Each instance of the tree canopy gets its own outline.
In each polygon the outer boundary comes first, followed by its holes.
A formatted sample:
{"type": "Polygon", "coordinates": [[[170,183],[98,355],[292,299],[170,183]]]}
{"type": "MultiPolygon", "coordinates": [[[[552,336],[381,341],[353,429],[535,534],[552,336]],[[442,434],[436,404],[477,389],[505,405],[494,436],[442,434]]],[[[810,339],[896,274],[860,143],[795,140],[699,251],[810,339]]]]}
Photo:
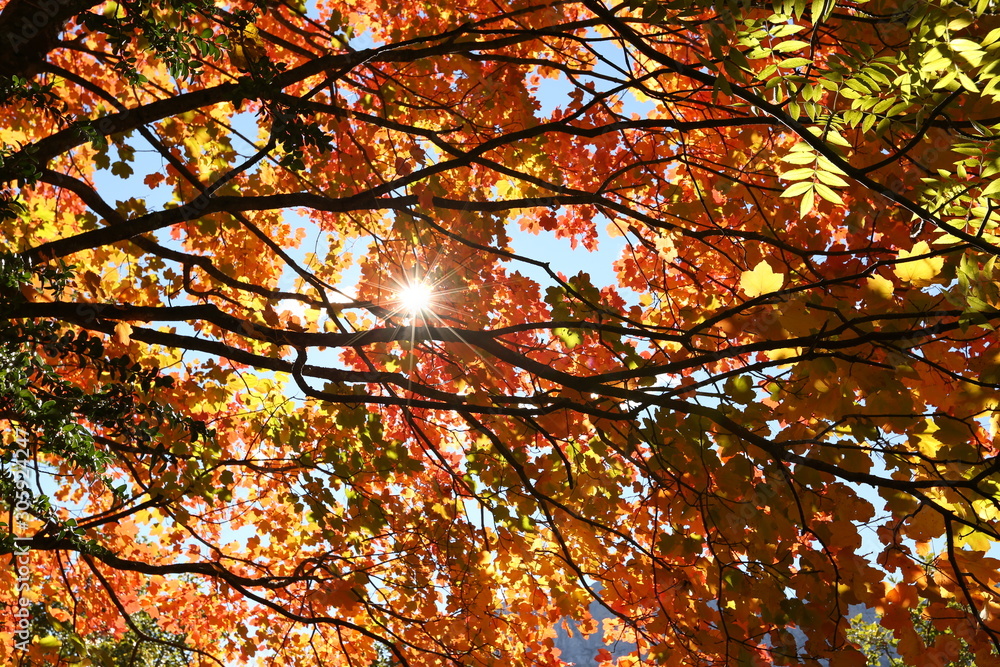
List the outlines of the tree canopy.
{"type": "Polygon", "coordinates": [[[0,597],[11,615],[33,609],[30,647],[5,625],[0,660],[133,665],[140,653],[204,665],[560,665],[552,637],[562,623],[633,647],[617,665],[866,665],[848,606],[873,608],[906,664],[942,664],[959,658],[997,665],[1000,642],[1000,503],[998,290],[995,265],[1000,246],[1000,18],[989,0],[582,1],[217,3],[212,0],[7,0],[0,10],[0,230],[0,419],[3,423],[0,548],[17,566],[0,570],[0,597]],[[578,272],[553,269],[552,239],[573,245],[578,272]],[[599,625],[587,611],[595,600],[612,615],[599,625]]]}

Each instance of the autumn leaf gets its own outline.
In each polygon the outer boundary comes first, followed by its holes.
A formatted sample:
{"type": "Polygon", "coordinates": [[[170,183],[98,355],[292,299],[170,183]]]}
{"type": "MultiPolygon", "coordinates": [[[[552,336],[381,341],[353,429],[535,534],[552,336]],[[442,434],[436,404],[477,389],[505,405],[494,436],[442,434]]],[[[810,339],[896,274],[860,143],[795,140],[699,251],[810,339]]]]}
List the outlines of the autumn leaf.
{"type": "Polygon", "coordinates": [[[894,265],[894,272],[901,280],[918,285],[928,285],[940,272],[944,263],[944,258],[940,256],[924,256],[930,253],[928,242],[922,241],[914,245],[910,251],[900,250],[897,261],[894,265]]]}
{"type": "Polygon", "coordinates": [[[231,49],[229,55],[230,60],[234,67],[242,71],[248,71],[255,67],[256,63],[267,56],[267,51],[264,41],[260,35],[258,27],[253,24],[248,24],[240,31],[233,33],[230,38],[231,49]]]}
{"type": "Polygon", "coordinates": [[[740,287],[748,297],[752,298],[780,290],[784,283],[785,275],[781,273],[775,273],[767,261],[762,259],[752,270],[742,272],[740,279],[740,287]]]}
{"type": "Polygon", "coordinates": [[[894,289],[892,282],[880,275],[876,275],[868,278],[866,281],[866,288],[870,295],[877,301],[883,301],[891,299],[893,295],[894,289]]]}
{"type": "Polygon", "coordinates": [[[132,331],[131,325],[126,322],[119,322],[115,325],[114,332],[114,340],[120,345],[128,345],[132,331]]]}

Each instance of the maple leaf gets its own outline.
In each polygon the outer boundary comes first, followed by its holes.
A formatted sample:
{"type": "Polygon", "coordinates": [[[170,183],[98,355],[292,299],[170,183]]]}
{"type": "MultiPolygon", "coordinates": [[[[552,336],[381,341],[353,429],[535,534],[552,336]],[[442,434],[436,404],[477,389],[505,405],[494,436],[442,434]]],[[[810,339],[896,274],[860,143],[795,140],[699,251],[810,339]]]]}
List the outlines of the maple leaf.
{"type": "Polygon", "coordinates": [[[114,340],[120,345],[125,345],[129,344],[132,327],[126,322],[120,322],[115,325],[114,332],[114,340]]]}
{"type": "Polygon", "coordinates": [[[929,256],[930,250],[927,241],[920,241],[914,245],[910,251],[899,250],[897,262],[894,266],[894,272],[902,280],[920,286],[929,284],[940,272],[944,263],[944,258],[939,256],[929,256]]]}
{"type": "Polygon", "coordinates": [[[744,271],[740,277],[740,287],[748,297],[752,298],[780,290],[784,283],[785,277],[784,273],[775,273],[767,261],[762,259],[752,270],[744,271]]]}
{"type": "Polygon", "coordinates": [[[878,274],[867,279],[866,284],[868,291],[876,300],[885,301],[891,299],[894,291],[894,287],[891,281],[878,274]]]}

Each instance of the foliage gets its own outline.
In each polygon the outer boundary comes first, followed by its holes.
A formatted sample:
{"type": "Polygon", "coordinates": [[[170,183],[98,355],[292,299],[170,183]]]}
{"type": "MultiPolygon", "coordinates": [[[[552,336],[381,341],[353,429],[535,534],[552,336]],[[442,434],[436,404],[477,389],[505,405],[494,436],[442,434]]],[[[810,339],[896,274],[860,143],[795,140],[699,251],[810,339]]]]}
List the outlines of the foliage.
{"type": "MultiPolygon", "coordinates": [[[[944,667],[970,667],[976,664],[974,656],[960,637],[956,637],[951,629],[939,630],[933,619],[923,616],[927,603],[923,601],[917,608],[909,610],[915,628],[920,638],[928,648],[929,662],[944,667]]],[[[867,664],[871,667],[906,667],[906,662],[899,657],[898,642],[892,632],[875,621],[867,622],[860,614],[851,619],[852,628],[846,633],[849,640],[856,643],[867,659],[867,664]]]]}
{"type": "MultiPolygon", "coordinates": [[[[187,667],[191,664],[190,655],[184,648],[184,636],[170,634],[159,628],[154,618],[143,612],[132,614],[129,620],[131,627],[123,637],[117,638],[112,635],[90,635],[85,639],[76,634],[68,623],[61,622],[47,612],[44,605],[38,604],[32,610],[32,635],[35,639],[34,648],[37,655],[17,663],[17,667],[57,665],[72,665],[79,667],[187,667]]],[[[67,616],[66,610],[56,610],[63,617],[67,616]]]]}
{"type": "Polygon", "coordinates": [[[11,567],[0,571],[0,600],[13,608],[30,602],[86,645],[127,645],[137,617],[184,641],[192,663],[302,665],[558,665],[553,632],[564,623],[636,649],[617,664],[865,665],[847,610],[858,603],[877,610],[906,664],[930,664],[937,643],[958,637],[977,664],[995,664],[1000,644],[998,533],[1000,343],[997,339],[1000,170],[1000,20],[989,1],[681,0],[396,3],[114,2],[8,0],[0,11],[0,227],[7,254],[0,273],[0,377],[3,429],[0,493],[12,517],[20,494],[13,456],[27,453],[32,503],[22,530],[8,517],[0,551],[31,547],[27,588],[11,567]],[[558,272],[558,242],[576,247],[580,271],[558,272]],[[597,600],[613,617],[598,626],[587,610],[597,600]],[[402,300],[423,285],[431,292],[423,307],[402,300]]]}
{"type": "MultiPolygon", "coordinates": [[[[172,376],[159,377],[157,369],[143,369],[125,356],[107,358],[102,340],[83,331],[62,333],[55,322],[12,319],[8,316],[26,303],[36,288],[57,293],[65,291],[68,272],[44,266],[33,272],[14,256],[0,257],[0,313],[5,317],[0,322],[0,410],[5,421],[17,425],[18,440],[7,444],[0,458],[6,464],[12,463],[15,448],[27,447],[33,454],[66,462],[80,478],[111,491],[119,508],[125,506],[127,485],[117,486],[107,472],[115,457],[99,445],[125,443],[134,452],[154,443],[163,451],[161,428],[169,429],[170,438],[182,435],[192,439],[209,435],[202,423],[177,413],[173,408],[141,400],[155,387],[172,385],[172,376]]],[[[46,535],[58,540],[69,539],[81,553],[102,552],[105,548],[85,535],[74,519],[62,519],[54,514],[50,498],[41,492],[31,499],[29,512],[43,521],[43,527],[33,538],[41,545],[46,535]]],[[[16,481],[8,469],[0,472],[0,493],[9,498],[16,496],[16,481]]],[[[13,547],[14,532],[6,522],[0,528],[0,543],[9,553],[13,547]]]]}

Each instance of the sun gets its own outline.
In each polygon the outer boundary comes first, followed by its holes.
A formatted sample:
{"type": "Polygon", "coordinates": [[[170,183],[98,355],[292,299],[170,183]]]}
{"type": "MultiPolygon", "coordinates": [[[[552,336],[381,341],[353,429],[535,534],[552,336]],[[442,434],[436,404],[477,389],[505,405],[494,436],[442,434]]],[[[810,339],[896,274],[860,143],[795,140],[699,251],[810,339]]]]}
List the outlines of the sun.
{"type": "Polygon", "coordinates": [[[431,286],[422,282],[414,282],[404,286],[398,291],[397,296],[401,309],[411,314],[416,314],[428,309],[431,304],[433,293],[431,286]]]}

